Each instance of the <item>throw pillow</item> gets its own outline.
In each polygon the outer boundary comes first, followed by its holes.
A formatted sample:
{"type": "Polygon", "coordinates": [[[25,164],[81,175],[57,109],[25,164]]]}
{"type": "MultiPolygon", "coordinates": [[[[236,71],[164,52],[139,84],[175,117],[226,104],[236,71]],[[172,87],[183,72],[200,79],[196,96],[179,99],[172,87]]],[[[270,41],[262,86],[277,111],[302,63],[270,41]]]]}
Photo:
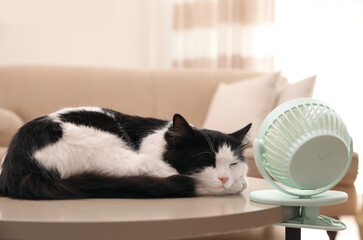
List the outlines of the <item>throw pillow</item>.
{"type": "Polygon", "coordinates": [[[314,88],[316,79],[316,76],[312,76],[310,77],[295,83],[286,85],[282,88],[278,98],[277,99],[276,106],[277,106],[287,101],[295,98],[306,97],[311,97],[313,93],[314,88]]]}
{"type": "Polygon", "coordinates": [[[251,140],[256,137],[259,127],[265,117],[271,110],[276,100],[277,87],[281,79],[280,73],[278,72],[243,80],[228,84],[224,83],[220,83],[215,92],[208,110],[206,118],[203,127],[209,129],[215,129],[227,133],[231,133],[240,129],[249,123],[253,123],[252,127],[249,134],[251,140]]]}
{"type": "Polygon", "coordinates": [[[0,108],[0,146],[8,146],[13,136],[17,131],[24,123],[22,119],[15,113],[12,111],[6,109],[0,108]]]}

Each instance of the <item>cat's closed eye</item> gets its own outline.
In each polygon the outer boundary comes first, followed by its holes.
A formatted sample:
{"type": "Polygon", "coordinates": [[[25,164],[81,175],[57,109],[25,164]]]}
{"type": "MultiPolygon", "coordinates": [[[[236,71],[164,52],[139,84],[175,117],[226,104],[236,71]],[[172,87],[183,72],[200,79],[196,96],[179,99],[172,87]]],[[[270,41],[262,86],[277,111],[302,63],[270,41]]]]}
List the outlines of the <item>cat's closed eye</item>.
{"type": "Polygon", "coordinates": [[[240,162],[233,162],[235,163],[231,163],[230,166],[231,167],[235,166],[240,162]]]}

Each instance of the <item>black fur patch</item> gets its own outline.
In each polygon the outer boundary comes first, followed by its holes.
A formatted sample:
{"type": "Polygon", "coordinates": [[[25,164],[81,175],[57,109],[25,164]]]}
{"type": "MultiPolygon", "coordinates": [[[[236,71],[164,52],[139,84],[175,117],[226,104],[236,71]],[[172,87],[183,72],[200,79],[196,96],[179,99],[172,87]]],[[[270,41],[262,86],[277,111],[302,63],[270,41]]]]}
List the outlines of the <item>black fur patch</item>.
{"type": "Polygon", "coordinates": [[[60,115],[60,119],[64,122],[69,122],[77,125],[81,125],[95,128],[109,133],[118,136],[136,150],[138,150],[143,138],[149,134],[165,126],[167,122],[166,121],[150,118],[144,118],[136,116],[131,116],[127,115],[108,109],[102,109],[105,113],[84,110],[74,111],[60,115]],[[110,116],[104,113],[110,114],[110,116]]]}
{"type": "Polygon", "coordinates": [[[14,137],[10,145],[2,166],[2,172],[0,176],[0,192],[5,195],[18,198],[19,196],[21,199],[23,189],[22,187],[23,177],[28,174],[35,174],[41,176],[46,179],[60,179],[59,173],[55,170],[47,170],[38,164],[32,156],[36,150],[59,140],[62,136],[62,130],[59,124],[51,121],[48,117],[44,116],[29,122],[19,129],[18,133],[14,137]]]}
{"type": "Polygon", "coordinates": [[[147,118],[136,116],[132,116],[124,114],[108,109],[102,109],[105,111],[112,114],[114,116],[117,123],[123,130],[123,131],[127,133],[129,139],[136,150],[138,150],[142,141],[142,139],[154,132],[166,126],[168,121],[152,118],[147,118]]]}
{"type": "Polygon", "coordinates": [[[23,189],[21,196],[12,196],[27,199],[71,199],[94,198],[156,198],[179,197],[191,197],[195,195],[195,185],[194,181],[191,177],[182,175],[176,175],[165,178],[161,178],[149,176],[140,176],[114,177],[102,175],[95,173],[85,173],[62,180],[49,180],[39,175],[31,174],[25,175],[23,179],[22,185],[27,187],[23,189]]]}

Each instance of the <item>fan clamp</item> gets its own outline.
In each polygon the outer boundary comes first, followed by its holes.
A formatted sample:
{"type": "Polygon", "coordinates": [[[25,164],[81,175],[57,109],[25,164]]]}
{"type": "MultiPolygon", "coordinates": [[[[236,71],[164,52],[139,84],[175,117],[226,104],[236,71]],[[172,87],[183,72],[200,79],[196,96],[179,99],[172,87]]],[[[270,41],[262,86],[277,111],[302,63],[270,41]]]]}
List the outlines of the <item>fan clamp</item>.
{"type": "Polygon", "coordinates": [[[298,208],[299,215],[295,218],[278,224],[277,225],[293,228],[303,228],[322,229],[330,231],[338,231],[346,229],[346,225],[342,222],[336,219],[319,214],[319,207],[339,204],[346,202],[349,196],[345,192],[330,190],[320,194],[309,197],[299,197],[286,194],[275,189],[269,190],[261,190],[250,192],[250,199],[255,202],[266,204],[280,205],[285,206],[290,206],[298,208]]]}

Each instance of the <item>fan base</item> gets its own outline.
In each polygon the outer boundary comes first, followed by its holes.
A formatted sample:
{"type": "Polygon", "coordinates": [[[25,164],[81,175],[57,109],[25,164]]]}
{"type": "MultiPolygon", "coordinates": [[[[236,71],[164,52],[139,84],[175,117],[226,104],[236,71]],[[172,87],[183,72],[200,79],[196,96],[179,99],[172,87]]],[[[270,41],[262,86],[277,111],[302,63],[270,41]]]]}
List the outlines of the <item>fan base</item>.
{"type": "MultiPolygon", "coordinates": [[[[324,192],[320,194],[309,197],[299,197],[283,193],[275,189],[270,190],[262,190],[254,191],[250,193],[250,199],[255,202],[267,204],[279,205],[288,206],[323,206],[334,205],[346,202],[348,195],[344,192],[331,190],[324,192]]],[[[295,192],[292,189],[291,192],[295,192]]]]}
{"type": "Polygon", "coordinates": [[[336,219],[320,215],[319,214],[319,206],[325,206],[338,204],[343,203],[347,200],[348,196],[345,192],[337,191],[330,190],[320,194],[307,198],[301,198],[283,193],[277,190],[261,190],[257,191],[250,192],[250,200],[259,203],[288,206],[291,206],[299,208],[299,215],[297,218],[278,224],[284,226],[294,228],[307,228],[322,229],[332,231],[337,231],[346,229],[345,224],[336,219]]]}

